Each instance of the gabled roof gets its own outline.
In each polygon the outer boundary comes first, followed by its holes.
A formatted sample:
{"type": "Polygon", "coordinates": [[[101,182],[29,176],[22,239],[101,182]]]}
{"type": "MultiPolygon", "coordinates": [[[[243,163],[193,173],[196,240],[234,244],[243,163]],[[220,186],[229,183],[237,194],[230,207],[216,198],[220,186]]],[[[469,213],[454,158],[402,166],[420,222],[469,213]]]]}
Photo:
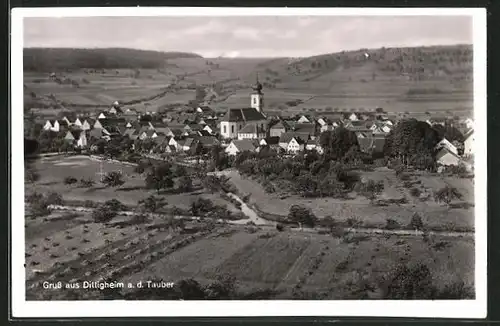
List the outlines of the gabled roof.
{"type": "Polygon", "coordinates": [[[286,131],[287,127],[284,125],[286,124],[282,121],[279,121],[279,122],[273,125],[270,129],[285,129],[286,131]]]}
{"type": "Polygon", "coordinates": [[[232,142],[236,147],[239,151],[243,152],[244,151],[254,151],[256,147],[253,141],[246,139],[242,139],[244,140],[233,140],[232,142]]]}
{"type": "Polygon", "coordinates": [[[471,129],[465,133],[464,136],[464,140],[465,140],[470,137],[470,136],[474,134],[474,129],[471,129]]]}
{"type": "Polygon", "coordinates": [[[293,132],[286,132],[281,135],[280,138],[279,142],[282,143],[289,143],[293,138],[300,139],[304,142],[308,138],[303,135],[293,132]]]}
{"type": "Polygon", "coordinates": [[[313,123],[296,123],[293,128],[295,132],[305,132],[314,133],[316,129],[316,125],[313,123]]]}
{"type": "Polygon", "coordinates": [[[437,159],[440,156],[445,155],[447,153],[451,154],[451,155],[460,160],[462,159],[456,154],[452,151],[446,147],[443,147],[437,152],[436,157],[437,159]]]}
{"type": "Polygon", "coordinates": [[[272,146],[270,145],[275,145],[279,144],[280,140],[280,138],[279,136],[275,136],[273,137],[268,137],[264,139],[267,145],[272,146]]]}
{"type": "Polygon", "coordinates": [[[193,143],[194,139],[192,138],[188,138],[183,142],[183,146],[190,147],[191,147],[191,146],[193,143]]]}
{"type": "Polygon", "coordinates": [[[244,121],[244,122],[251,121],[266,120],[266,117],[260,112],[254,108],[243,108],[239,109],[229,109],[222,120],[223,121],[235,122],[244,121]]]}
{"type": "Polygon", "coordinates": [[[217,139],[216,137],[212,136],[201,136],[199,139],[199,140],[203,147],[204,146],[215,146],[219,144],[220,143],[217,139]]]}
{"type": "Polygon", "coordinates": [[[238,131],[238,134],[262,134],[266,131],[259,126],[252,124],[246,124],[242,129],[238,131]]]}
{"type": "Polygon", "coordinates": [[[101,138],[103,135],[102,129],[96,128],[94,129],[92,129],[89,134],[90,137],[99,138],[101,138]]]}
{"type": "Polygon", "coordinates": [[[163,135],[159,135],[155,138],[153,138],[153,140],[157,145],[161,145],[163,142],[167,140],[167,136],[163,135]]]}

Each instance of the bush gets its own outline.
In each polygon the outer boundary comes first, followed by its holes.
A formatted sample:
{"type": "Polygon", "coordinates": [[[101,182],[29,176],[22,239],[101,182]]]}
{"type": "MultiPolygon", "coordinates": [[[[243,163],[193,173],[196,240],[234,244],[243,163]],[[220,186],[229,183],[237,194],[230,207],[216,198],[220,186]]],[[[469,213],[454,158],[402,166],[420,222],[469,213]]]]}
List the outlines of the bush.
{"type": "Polygon", "coordinates": [[[112,209],[113,208],[105,204],[103,204],[94,209],[92,216],[95,222],[98,223],[105,223],[111,221],[113,217],[117,216],[117,211],[112,209]]]}
{"type": "Polygon", "coordinates": [[[409,174],[405,173],[402,173],[398,174],[400,180],[403,181],[407,181],[411,179],[409,178],[411,178],[409,174]]]}
{"type": "Polygon", "coordinates": [[[412,189],[411,187],[410,194],[414,197],[420,197],[421,192],[420,189],[419,189],[415,187],[413,187],[412,189]]]}
{"type": "Polygon", "coordinates": [[[85,200],[85,202],[83,204],[84,207],[89,208],[95,208],[97,205],[97,203],[93,201],[89,200],[85,200]]]}
{"type": "Polygon", "coordinates": [[[277,231],[281,232],[282,231],[284,230],[284,225],[280,223],[277,223],[276,226],[277,231]]]}
{"type": "Polygon", "coordinates": [[[63,201],[62,197],[59,193],[55,192],[52,192],[48,194],[46,201],[47,205],[63,205],[63,201]]]}
{"type": "Polygon", "coordinates": [[[93,179],[89,177],[90,178],[84,179],[85,178],[80,179],[80,185],[83,187],[88,187],[86,188],[92,187],[95,183],[93,179]]]}
{"type": "Polygon", "coordinates": [[[71,176],[66,176],[68,177],[65,177],[63,182],[64,182],[65,185],[71,185],[77,183],[78,181],[77,179],[71,176]]]}
{"type": "Polygon", "coordinates": [[[117,212],[120,211],[125,211],[129,208],[128,207],[116,199],[112,199],[107,201],[104,203],[104,206],[106,206],[117,212]]]}
{"type": "Polygon", "coordinates": [[[314,227],[315,224],[317,219],[315,215],[313,213],[311,209],[301,205],[292,205],[290,208],[289,214],[288,215],[288,219],[299,224],[299,225],[303,224],[307,226],[314,227]]]}
{"type": "Polygon", "coordinates": [[[410,226],[412,229],[417,230],[422,230],[424,225],[423,224],[422,217],[416,212],[415,212],[411,219],[409,227],[410,226]]]}
{"type": "Polygon", "coordinates": [[[386,224],[385,228],[388,230],[400,229],[398,228],[402,227],[400,225],[400,223],[393,219],[389,218],[387,219],[386,220],[386,224]]]}

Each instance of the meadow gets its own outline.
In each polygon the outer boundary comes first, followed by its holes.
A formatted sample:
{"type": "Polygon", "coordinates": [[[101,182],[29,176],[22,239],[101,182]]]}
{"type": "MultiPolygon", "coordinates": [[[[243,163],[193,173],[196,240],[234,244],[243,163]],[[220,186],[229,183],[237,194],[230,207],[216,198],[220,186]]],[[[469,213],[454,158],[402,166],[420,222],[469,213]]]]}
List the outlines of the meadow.
{"type": "Polygon", "coordinates": [[[435,230],[474,230],[474,207],[462,208],[451,208],[441,203],[437,203],[433,196],[436,191],[447,185],[453,185],[464,195],[463,201],[473,205],[473,185],[471,179],[442,178],[437,175],[414,176],[410,178],[420,190],[426,197],[425,201],[415,198],[409,193],[410,189],[403,186],[403,182],[396,177],[394,171],[361,172],[361,176],[376,181],[384,181],[384,191],[378,195],[378,199],[389,199],[397,200],[404,197],[408,200],[407,204],[389,204],[385,206],[379,206],[372,203],[366,198],[353,192],[347,200],[332,198],[318,198],[310,199],[287,193],[278,192],[270,194],[266,193],[258,181],[242,176],[237,171],[230,171],[227,175],[238,191],[242,195],[250,194],[249,202],[261,213],[286,217],[292,205],[299,204],[309,207],[319,219],[329,216],[336,220],[345,222],[349,219],[355,219],[361,222],[363,227],[380,228],[385,228],[389,218],[395,220],[403,228],[408,226],[415,211],[421,214],[424,225],[435,230]]]}
{"type": "MultiPolygon", "coordinates": [[[[196,97],[193,85],[212,91],[212,85],[219,84],[223,90],[215,100],[210,100],[208,104],[215,108],[242,107],[249,105],[249,95],[257,74],[264,85],[264,98],[265,108],[273,108],[294,113],[321,113],[337,108],[341,110],[383,108],[390,113],[402,113],[423,117],[427,115],[441,117],[453,115],[466,116],[472,114],[473,108],[472,83],[468,80],[461,80],[461,71],[444,73],[439,70],[429,72],[422,78],[413,78],[411,74],[382,70],[378,61],[369,61],[350,64],[348,59],[343,59],[328,67],[310,68],[316,57],[302,59],[299,63],[293,63],[287,58],[268,59],[264,58],[193,58],[170,58],[158,69],[104,69],[96,73],[85,69],[75,69],[70,72],[61,72],[58,76],[62,79],[74,80],[79,84],[78,88],[68,84],[59,84],[49,79],[47,73],[26,71],[24,81],[26,94],[34,93],[40,101],[52,95],[56,103],[63,104],[70,109],[97,105],[106,106],[115,101],[126,102],[133,101],[138,103],[130,106],[141,111],[155,111],[170,104],[186,104],[196,97]],[[174,85],[176,90],[150,101],[145,99],[163,92],[169,85],[174,85]],[[297,100],[304,101],[296,106],[289,103],[297,100]],[[303,67],[296,71],[296,65],[303,67]]],[[[465,61],[459,67],[466,65],[465,61]]]]}

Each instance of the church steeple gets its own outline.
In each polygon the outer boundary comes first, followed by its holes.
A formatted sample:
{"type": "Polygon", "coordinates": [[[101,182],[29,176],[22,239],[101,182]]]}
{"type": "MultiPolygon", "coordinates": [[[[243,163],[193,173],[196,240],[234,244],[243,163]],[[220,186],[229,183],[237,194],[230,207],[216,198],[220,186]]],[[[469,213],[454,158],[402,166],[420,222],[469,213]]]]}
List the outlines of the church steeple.
{"type": "Polygon", "coordinates": [[[263,95],[262,90],[263,86],[262,85],[259,81],[259,77],[257,72],[256,77],[256,82],[252,88],[254,92],[251,95],[251,107],[256,109],[257,111],[262,112],[263,102],[263,95]]]}

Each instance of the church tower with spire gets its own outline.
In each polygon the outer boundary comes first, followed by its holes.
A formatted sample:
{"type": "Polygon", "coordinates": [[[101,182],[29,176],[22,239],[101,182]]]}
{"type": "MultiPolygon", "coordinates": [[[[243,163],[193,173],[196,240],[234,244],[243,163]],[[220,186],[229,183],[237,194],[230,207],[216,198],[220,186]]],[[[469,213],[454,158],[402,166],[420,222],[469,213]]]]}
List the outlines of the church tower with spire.
{"type": "Polygon", "coordinates": [[[251,88],[253,88],[253,92],[251,95],[251,107],[262,113],[263,113],[263,100],[262,85],[259,81],[258,77],[258,73],[256,77],[256,82],[254,86],[251,88]]]}

